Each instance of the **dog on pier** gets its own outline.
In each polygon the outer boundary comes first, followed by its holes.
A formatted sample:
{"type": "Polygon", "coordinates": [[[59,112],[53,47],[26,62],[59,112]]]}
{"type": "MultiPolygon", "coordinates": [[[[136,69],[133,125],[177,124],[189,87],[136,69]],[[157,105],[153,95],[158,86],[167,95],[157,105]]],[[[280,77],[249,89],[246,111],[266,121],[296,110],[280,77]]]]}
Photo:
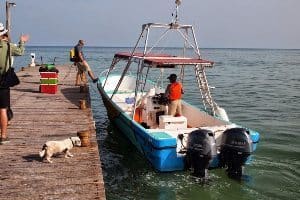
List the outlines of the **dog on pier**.
{"type": "Polygon", "coordinates": [[[49,163],[52,163],[51,157],[55,154],[59,153],[63,153],[65,154],[65,158],[73,157],[73,156],[70,152],[71,149],[76,146],[81,146],[81,141],[79,137],[71,137],[69,138],[64,140],[58,141],[48,141],[44,144],[41,152],[39,152],[39,154],[42,159],[42,162],[45,158],[49,163]]]}

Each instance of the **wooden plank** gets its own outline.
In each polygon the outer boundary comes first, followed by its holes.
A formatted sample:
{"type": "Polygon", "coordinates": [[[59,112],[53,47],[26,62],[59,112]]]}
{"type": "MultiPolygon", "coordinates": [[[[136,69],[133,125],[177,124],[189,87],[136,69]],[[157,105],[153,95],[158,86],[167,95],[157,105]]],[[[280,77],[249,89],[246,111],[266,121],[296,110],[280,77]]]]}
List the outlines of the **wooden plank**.
{"type": "Polygon", "coordinates": [[[90,99],[89,92],[85,93],[80,93],[79,87],[75,85],[75,80],[76,70],[73,66],[63,65],[58,67],[59,71],[58,85],[59,89],[56,94],[45,94],[39,92],[40,74],[39,76],[38,67],[29,67],[22,71],[18,72],[21,82],[21,84],[11,89],[11,104],[14,116],[8,128],[8,136],[12,142],[0,146],[0,200],[9,199],[69,199],[105,199],[105,192],[101,164],[92,113],[90,106],[90,99]],[[41,162],[38,154],[45,142],[49,140],[61,140],[77,135],[77,131],[90,130],[91,134],[91,145],[88,147],[76,147],[71,150],[74,157],[66,159],[63,155],[58,155],[52,158],[53,163],[41,162]],[[84,99],[87,101],[87,109],[83,110],[79,109],[79,100],[84,99]]]}

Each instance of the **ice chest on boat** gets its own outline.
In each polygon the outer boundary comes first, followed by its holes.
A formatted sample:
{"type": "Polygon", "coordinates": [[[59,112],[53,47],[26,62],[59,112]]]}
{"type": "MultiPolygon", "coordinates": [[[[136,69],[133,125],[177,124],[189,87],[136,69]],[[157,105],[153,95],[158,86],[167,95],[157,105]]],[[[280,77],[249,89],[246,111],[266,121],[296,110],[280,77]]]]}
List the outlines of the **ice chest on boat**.
{"type": "Polygon", "coordinates": [[[162,115],[160,116],[159,117],[159,128],[162,129],[183,129],[187,128],[187,118],[183,116],[173,117],[175,116],[167,115],[162,115]]]}

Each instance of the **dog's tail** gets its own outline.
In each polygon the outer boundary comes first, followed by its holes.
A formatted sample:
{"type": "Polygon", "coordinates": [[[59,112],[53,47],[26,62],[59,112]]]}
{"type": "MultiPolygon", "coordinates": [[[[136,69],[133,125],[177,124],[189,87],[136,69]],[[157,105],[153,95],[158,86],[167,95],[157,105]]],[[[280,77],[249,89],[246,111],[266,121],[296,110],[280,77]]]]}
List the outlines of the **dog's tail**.
{"type": "Polygon", "coordinates": [[[41,152],[39,152],[39,156],[42,158],[44,158],[46,149],[47,149],[47,145],[45,143],[44,145],[41,152]]]}

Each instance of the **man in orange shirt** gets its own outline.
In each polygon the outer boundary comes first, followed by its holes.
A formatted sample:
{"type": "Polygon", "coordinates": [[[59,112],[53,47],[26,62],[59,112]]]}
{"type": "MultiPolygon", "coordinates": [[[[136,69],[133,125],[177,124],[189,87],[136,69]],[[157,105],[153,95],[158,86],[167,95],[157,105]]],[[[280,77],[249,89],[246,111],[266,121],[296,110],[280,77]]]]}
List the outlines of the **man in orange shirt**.
{"type": "Polygon", "coordinates": [[[177,75],[175,74],[171,74],[168,78],[170,82],[171,83],[167,86],[165,94],[169,101],[168,108],[168,115],[177,116],[182,116],[181,99],[183,92],[184,94],[182,84],[176,81],[177,77],[177,75]]]}

